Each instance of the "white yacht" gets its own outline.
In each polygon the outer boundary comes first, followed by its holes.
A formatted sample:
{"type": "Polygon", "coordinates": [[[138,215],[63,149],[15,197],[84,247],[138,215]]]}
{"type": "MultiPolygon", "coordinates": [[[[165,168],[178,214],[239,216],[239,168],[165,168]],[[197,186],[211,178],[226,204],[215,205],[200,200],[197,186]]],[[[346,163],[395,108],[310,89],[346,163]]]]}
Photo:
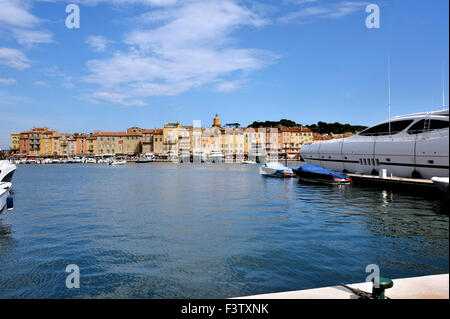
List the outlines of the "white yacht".
{"type": "Polygon", "coordinates": [[[307,163],[316,164],[329,169],[342,172],[377,175],[381,169],[386,169],[389,176],[431,179],[433,177],[449,177],[449,110],[433,112],[412,114],[395,117],[368,128],[356,135],[347,138],[324,141],[305,146],[301,150],[301,156],[307,163]]]}
{"type": "Polygon", "coordinates": [[[109,165],[124,165],[128,163],[124,160],[115,160],[110,162],[109,161],[109,165]]]}
{"type": "Polygon", "coordinates": [[[205,162],[207,158],[205,151],[200,149],[194,149],[193,154],[193,162],[196,163],[205,162]]]}
{"type": "Polygon", "coordinates": [[[225,157],[223,153],[219,150],[211,150],[211,151],[207,159],[213,163],[221,163],[223,162],[225,157]]]}
{"type": "Polygon", "coordinates": [[[16,169],[16,165],[7,160],[3,153],[2,153],[0,149],[0,182],[11,182],[13,176],[16,169]]]}

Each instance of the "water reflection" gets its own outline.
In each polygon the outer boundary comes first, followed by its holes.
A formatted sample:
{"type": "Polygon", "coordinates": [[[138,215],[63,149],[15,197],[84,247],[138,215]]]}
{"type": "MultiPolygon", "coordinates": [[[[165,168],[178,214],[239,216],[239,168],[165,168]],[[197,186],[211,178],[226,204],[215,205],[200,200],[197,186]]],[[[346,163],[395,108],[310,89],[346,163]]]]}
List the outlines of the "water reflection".
{"type": "Polygon", "coordinates": [[[0,221],[0,297],[69,298],[102,297],[135,298],[219,298],[333,285],[343,282],[364,282],[366,264],[377,263],[385,276],[395,278],[448,272],[448,209],[443,202],[418,195],[356,186],[300,185],[295,179],[277,179],[260,177],[257,165],[235,165],[150,163],[115,167],[91,164],[83,165],[20,166],[15,175],[15,210],[0,221]],[[65,289],[65,267],[73,262],[79,266],[82,274],[81,289],[76,291],[65,289]]]}

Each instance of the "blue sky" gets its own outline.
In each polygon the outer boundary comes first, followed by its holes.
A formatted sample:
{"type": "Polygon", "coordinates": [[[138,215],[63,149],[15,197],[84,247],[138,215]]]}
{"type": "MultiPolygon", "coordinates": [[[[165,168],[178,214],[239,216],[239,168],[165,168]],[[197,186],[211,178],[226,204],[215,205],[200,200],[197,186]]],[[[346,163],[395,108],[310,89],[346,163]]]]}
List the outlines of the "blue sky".
{"type": "Polygon", "coordinates": [[[61,132],[91,132],[96,129],[119,131],[135,125],[146,128],[162,127],[163,123],[179,121],[187,125],[200,119],[208,127],[217,112],[224,123],[239,123],[247,125],[255,120],[278,120],[284,117],[306,125],[322,121],[370,125],[387,118],[387,58],[391,59],[392,85],[392,115],[442,109],[442,72],[445,67],[446,103],[448,107],[449,3],[445,0],[436,0],[431,2],[407,0],[377,1],[277,0],[71,0],[0,0],[0,107],[2,119],[0,130],[0,148],[9,148],[9,134],[38,126],[46,126],[61,132]],[[65,8],[72,2],[80,7],[80,29],[68,29],[65,24],[66,16],[65,8]],[[381,28],[367,29],[365,8],[372,2],[380,7],[381,28]]]}

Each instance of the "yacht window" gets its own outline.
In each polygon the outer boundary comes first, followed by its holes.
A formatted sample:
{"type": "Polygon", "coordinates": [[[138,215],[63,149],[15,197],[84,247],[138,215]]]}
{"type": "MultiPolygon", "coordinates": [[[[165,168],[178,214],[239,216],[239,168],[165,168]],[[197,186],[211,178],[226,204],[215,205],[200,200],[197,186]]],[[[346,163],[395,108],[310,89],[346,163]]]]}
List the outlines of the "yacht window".
{"type": "Polygon", "coordinates": [[[430,131],[435,130],[441,129],[450,127],[449,126],[449,121],[437,120],[424,119],[417,122],[408,130],[408,134],[412,135],[413,134],[418,134],[430,131]]]}
{"type": "MultiPolygon", "coordinates": [[[[389,135],[389,122],[387,122],[367,129],[360,133],[359,135],[364,136],[380,136],[389,135]]],[[[404,120],[400,121],[395,121],[390,123],[390,133],[391,135],[396,134],[402,131],[408,127],[413,121],[414,120],[404,120]]]]}

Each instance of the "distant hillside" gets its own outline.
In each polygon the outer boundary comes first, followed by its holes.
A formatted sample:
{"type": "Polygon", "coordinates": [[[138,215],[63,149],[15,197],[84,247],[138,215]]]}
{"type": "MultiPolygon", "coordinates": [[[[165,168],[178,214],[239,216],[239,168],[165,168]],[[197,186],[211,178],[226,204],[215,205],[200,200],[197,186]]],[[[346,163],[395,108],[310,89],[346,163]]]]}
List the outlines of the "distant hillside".
{"type": "Polygon", "coordinates": [[[303,125],[290,120],[284,119],[279,120],[281,121],[269,121],[261,122],[255,121],[247,127],[255,128],[270,127],[275,127],[282,126],[289,127],[302,126],[307,127],[316,133],[323,134],[328,134],[332,133],[337,134],[341,134],[349,132],[353,133],[364,130],[367,126],[358,125],[342,124],[338,122],[332,123],[328,123],[320,121],[316,124],[308,125],[303,125]]]}

